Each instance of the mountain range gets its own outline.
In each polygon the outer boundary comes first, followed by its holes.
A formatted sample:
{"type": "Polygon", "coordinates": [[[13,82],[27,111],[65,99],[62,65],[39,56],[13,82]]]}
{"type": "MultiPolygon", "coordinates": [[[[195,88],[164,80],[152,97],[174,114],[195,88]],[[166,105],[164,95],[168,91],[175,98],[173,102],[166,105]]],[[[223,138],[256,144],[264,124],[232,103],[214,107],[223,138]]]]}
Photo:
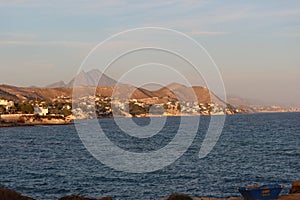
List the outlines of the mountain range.
{"type": "MultiPolygon", "coordinates": [[[[203,104],[208,103],[214,102],[220,104],[225,103],[215,95],[210,93],[209,89],[199,86],[187,87],[180,84],[174,83],[154,91],[152,91],[142,88],[138,88],[128,84],[122,84],[124,85],[106,87],[104,86],[96,86],[96,95],[103,96],[112,96],[117,90],[118,94],[114,94],[120,97],[124,97],[131,93],[130,98],[137,99],[145,99],[154,98],[158,99],[158,102],[164,102],[178,99],[186,101],[194,101],[197,97],[198,102],[203,104]]],[[[59,96],[72,97],[73,92],[73,88],[30,88],[18,87],[6,85],[0,85],[0,98],[3,98],[13,100],[51,100],[59,96]]],[[[95,90],[95,86],[77,86],[76,89],[81,96],[91,95],[95,90]]]]}
{"type": "MultiPolygon", "coordinates": [[[[69,97],[71,98],[74,93],[74,87],[80,96],[95,95],[109,97],[113,95],[120,97],[125,97],[133,99],[142,99],[156,103],[166,103],[169,101],[179,100],[191,102],[192,101],[198,101],[199,104],[214,103],[221,105],[225,105],[227,103],[234,106],[236,108],[241,109],[249,113],[261,110],[264,111],[266,110],[262,104],[254,104],[249,101],[238,97],[230,98],[232,97],[227,98],[227,102],[225,102],[214,94],[207,88],[199,86],[188,87],[184,85],[176,83],[173,83],[155,90],[148,90],[144,88],[139,88],[129,84],[121,84],[116,86],[117,81],[97,70],[92,70],[87,72],[82,71],[68,83],[61,81],[48,85],[45,87],[19,87],[8,85],[0,85],[0,99],[4,98],[5,99],[17,101],[28,100],[48,100],[50,101],[60,96],[69,97]],[[99,82],[98,80],[101,75],[101,79],[99,82]]],[[[275,110],[271,107],[268,107],[266,111],[275,110]]]]}
{"type": "MultiPolygon", "coordinates": [[[[103,89],[98,89],[102,91],[110,89],[104,89],[106,87],[111,87],[116,85],[117,81],[103,73],[100,70],[94,69],[87,72],[82,71],[78,74],[70,81],[66,83],[62,81],[57,82],[47,85],[46,88],[72,88],[74,85],[79,86],[99,86],[104,87],[103,89]],[[97,79],[101,76],[100,80],[97,79]],[[76,79],[76,84],[75,82],[76,79]]],[[[146,94],[150,97],[154,95],[155,96],[162,96],[161,94],[167,95],[170,91],[169,90],[175,91],[179,90],[181,92],[178,92],[179,98],[183,97],[187,99],[191,99],[191,95],[186,95],[191,92],[190,89],[192,89],[179,84],[173,83],[156,91],[149,94],[150,93],[142,88],[139,88],[140,92],[136,92],[136,96],[143,96],[142,93],[146,94]],[[158,92],[161,95],[157,95],[158,92]]],[[[272,103],[264,102],[253,99],[246,99],[234,96],[227,97],[227,102],[232,105],[238,106],[245,105],[272,105],[272,103]]],[[[207,96],[202,94],[206,93],[205,89],[200,87],[193,87],[194,92],[196,92],[198,97],[203,101],[207,96]]],[[[214,102],[218,102],[222,101],[214,95],[212,95],[212,99],[214,102]]],[[[127,85],[122,85],[123,89],[127,88],[127,92],[131,86],[127,85]]],[[[29,87],[32,88],[39,88],[37,87],[29,87]]],[[[1,97],[1,92],[0,95],[1,97]]]]}
{"type": "Polygon", "coordinates": [[[167,100],[174,100],[178,99],[186,101],[197,101],[200,103],[209,103],[214,102],[220,104],[220,105],[226,103],[209,91],[207,88],[198,86],[189,87],[177,83],[173,83],[153,91],[142,88],[138,88],[132,85],[126,84],[121,84],[116,87],[117,81],[98,70],[96,69],[86,72],[82,71],[75,76],[72,80],[67,83],[61,81],[47,85],[48,86],[42,88],[36,87],[20,87],[5,85],[0,85],[0,98],[15,100],[27,100],[40,99],[51,100],[58,96],[63,96],[72,97],[74,84],[78,92],[83,96],[92,94],[96,88],[96,95],[103,96],[112,96],[115,91],[118,92],[117,96],[125,97],[131,94],[130,98],[139,99],[152,98],[157,97],[160,101],[167,100]],[[97,79],[101,76],[100,80],[97,79]]]}

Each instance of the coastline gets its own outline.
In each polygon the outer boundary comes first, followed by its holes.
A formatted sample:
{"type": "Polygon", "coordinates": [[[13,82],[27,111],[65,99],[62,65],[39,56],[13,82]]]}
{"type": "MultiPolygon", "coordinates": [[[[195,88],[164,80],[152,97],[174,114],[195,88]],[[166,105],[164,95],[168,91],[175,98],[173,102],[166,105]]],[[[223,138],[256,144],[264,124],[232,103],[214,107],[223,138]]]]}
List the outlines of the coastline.
{"type": "Polygon", "coordinates": [[[68,122],[64,123],[0,123],[0,128],[18,127],[40,126],[47,126],[62,125],[71,125],[75,123],[73,122],[68,122]]]}
{"type": "Polygon", "coordinates": [[[26,114],[7,114],[3,115],[0,115],[0,129],[1,127],[5,127],[34,126],[39,126],[58,125],[66,125],[73,124],[73,123],[69,117],[65,117],[60,115],[52,115],[54,116],[49,115],[41,116],[42,115],[26,114]]]}
{"type": "MultiPolygon", "coordinates": [[[[245,198],[241,197],[229,197],[225,198],[205,197],[192,197],[188,195],[184,194],[179,194],[173,193],[175,194],[172,194],[168,197],[160,199],[161,200],[242,200],[245,198]]],[[[13,190],[0,185],[0,199],[3,200],[34,200],[34,198],[22,195],[22,194],[13,190]]],[[[58,198],[58,200],[113,200],[113,198],[111,197],[107,197],[93,198],[89,197],[89,198],[78,195],[69,195],[58,198]]],[[[300,198],[300,193],[291,193],[286,195],[282,195],[277,198],[279,200],[299,200],[300,198]]]]}
{"type": "MultiPolygon", "coordinates": [[[[7,122],[1,122],[0,120],[0,128],[17,127],[38,126],[43,126],[64,125],[71,125],[75,124],[72,120],[91,120],[89,118],[75,119],[70,120],[66,120],[66,119],[58,121],[57,120],[37,121],[17,122],[19,121],[15,120],[7,122]]],[[[206,116],[219,116],[221,115],[211,115],[191,114],[183,114],[179,115],[153,115],[133,116],[115,116],[117,117],[109,116],[105,116],[97,117],[97,119],[118,118],[145,118],[158,117],[156,118],[163,117],[185,117],[206,116]]],[[[230,116],[235,115],[245,115],[266,114],[277,114],[296,113],[300,113],[300,112],[257,112],[253,113],[246,113],[226,114],[222,115],[220,116],[228,115],[230,116]]]]}

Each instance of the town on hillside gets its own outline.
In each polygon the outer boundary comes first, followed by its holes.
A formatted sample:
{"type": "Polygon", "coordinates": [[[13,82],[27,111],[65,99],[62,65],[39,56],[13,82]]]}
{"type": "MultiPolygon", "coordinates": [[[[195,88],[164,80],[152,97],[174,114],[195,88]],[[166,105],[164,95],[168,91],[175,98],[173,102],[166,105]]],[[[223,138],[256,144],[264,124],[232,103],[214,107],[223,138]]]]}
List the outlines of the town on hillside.
{"type": "Polygon", "coordinates": [[[14,122],[28,124],[45,124],[49,123],[58,124],[63,124],[69,122],[73,119],[88,119],[96,117],[100,118],[107,117],[137,117],[160,116],[202,115],[216,115],[233,114],[243,112],[242,110],[239,110],[228,104],[220,105],[216,103],[202,103],[184,101],[180,102],[178,100],[165,97],[160,98],[156,97],[141,99],[130,99],[129,102],[121,99],[113,99],[109,96],[83,96],[73,102],[70,96],[57,96],[50,100],[33,99],[29,100],[12,100],[0,98],[0,119],[2,123],[14,122]]]}
{"type": "Polygon", "coordinates": [[[43,100],[14,100],[16,101],[0,98],[0,122],[1,126],[24,125],[28,125],[51,124],[69,124],[71,119],[70,116],[72,116],[71,109],[71,100],[58,101],[54,100],[55,101],[43,100]]]}

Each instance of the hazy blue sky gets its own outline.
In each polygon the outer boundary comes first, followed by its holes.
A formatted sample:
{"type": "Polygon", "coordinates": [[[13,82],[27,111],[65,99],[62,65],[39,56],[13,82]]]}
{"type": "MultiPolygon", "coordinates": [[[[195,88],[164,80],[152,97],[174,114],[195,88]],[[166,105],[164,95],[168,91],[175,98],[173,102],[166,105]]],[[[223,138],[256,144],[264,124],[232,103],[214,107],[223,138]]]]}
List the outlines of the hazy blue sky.
{"type": "Polygon", "coordinates": [[[272,103],[277,103],[300,106],[300,1],[203,1],[199,0],[171,1],[100,1],[92,0],[88,1],[54,0],[50,1],[36,0],[0,0],[0,83],[22,86],[38,85],[43,86],[56,81],[62,80],[69,81],[76,73],[83,59],[94,46],[111,35],[127,29],[146,26],[158,26],[178,30],[192,37],[205,47],[219,67],[225,83],[227,94],[272,103]]]}

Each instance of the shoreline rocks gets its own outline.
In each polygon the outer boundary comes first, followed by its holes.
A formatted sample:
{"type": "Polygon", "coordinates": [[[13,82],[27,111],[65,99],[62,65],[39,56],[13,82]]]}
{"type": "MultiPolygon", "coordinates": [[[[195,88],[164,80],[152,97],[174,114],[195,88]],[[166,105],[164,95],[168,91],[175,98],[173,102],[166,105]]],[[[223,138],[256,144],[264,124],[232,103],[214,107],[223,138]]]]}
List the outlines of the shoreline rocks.
{"type": "Polygon", "coordinates": [[[296,180],[298,181],[293,182],[291,190],[290,189],[289,194],[293,194],[300,193],[300,180],[296,180]]]}
{"type": "MultiPolygon", "coordinates": [[[[199,197],[201,198],[193,197],[188,196],[190,195],[182,194],[177,194],[175,193],[166,198],[161,199],[164,200],[243,200],[243,198],[241,197],[233,197],[225,198],[219,199],[221,198],[207,197],[199,197]]],[[[2,186],[0,186],[0,199],[3,200],[34,200],[34,199],[23,195],[15,191],[2,186]]],[[[300,198],[300,180],[293,182],[292,187],[288,195],[283,195],[279,196],[278,200],[299,200],[300,198]]],[[[90,198],[84,197],[77,195],[69,195],[60,198],[57,200],[112,200],[114,199],[110,197],[94,198],[90,198]]]]}
{"type": "Polygon", "coordinates": [[[0,199],[3,200],[35,200],[29,197],[24,196],[17,192],[13,190],[5,188],[6,187],[0,186],[0,199]]]}
{"type": "Polygon", "coordinates": [[[87,198],[77,195],[73,195],[69,196],[65,196],[58,199],[61,200],[112,200],[112,198],[110,197],[104,197],[99,199],[93,198],[87,198]]]}
{"type": "Polygon", "coordinates": [[[166,200],[192,200],[194,199],[189,196],[185,194],[173,194],[169,196],[166,200]]]}

